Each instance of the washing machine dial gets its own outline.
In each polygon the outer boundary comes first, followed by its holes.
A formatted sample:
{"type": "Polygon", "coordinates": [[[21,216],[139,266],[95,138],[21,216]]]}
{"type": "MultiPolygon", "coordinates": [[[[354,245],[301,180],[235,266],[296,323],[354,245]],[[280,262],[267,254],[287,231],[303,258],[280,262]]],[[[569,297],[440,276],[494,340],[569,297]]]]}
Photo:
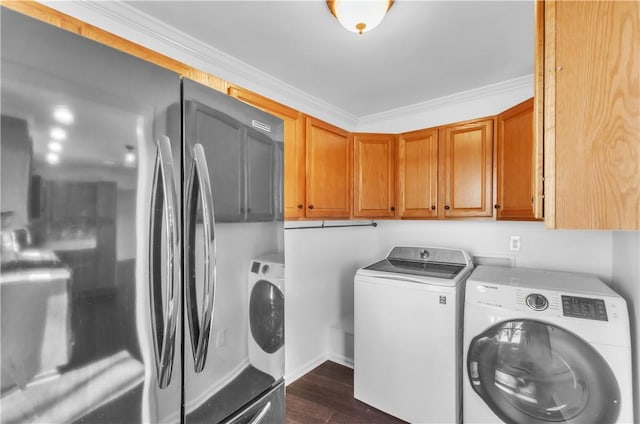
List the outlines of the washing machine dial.
{"type": "Polygon", "coordinates": [[[265,276],[266,275],[268,274],[270,270],[270,266],[266,264],[265,263],[262,267],[262,272],[265,276]]]}
{"type": "Polygon", "coordinates": [[[540,294],[534,294],[529,294],[526,299],[526,303],[529,308],[535,311],[542,311],[548,308],[549,303],[546,297],[540,294]]]}

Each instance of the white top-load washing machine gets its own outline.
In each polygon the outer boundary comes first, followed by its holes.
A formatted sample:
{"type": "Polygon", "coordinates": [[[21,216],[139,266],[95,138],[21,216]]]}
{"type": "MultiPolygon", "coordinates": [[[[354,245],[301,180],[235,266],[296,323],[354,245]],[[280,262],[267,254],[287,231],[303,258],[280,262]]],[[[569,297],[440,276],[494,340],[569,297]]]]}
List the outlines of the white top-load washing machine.
{"type": "Polygon", "coordinates": [[[252,260],[248,274],[249,290],[249,315],[250,331],[248,335],[248,348],[250,365],[272,376],[276,381],[284,376],[284,258],[282,254],[271,254],[252,260]]]}
{"type": "Polygon", "coordinates": [[[461,341],[463,282],[474,267],[470,257],[464,250],[426,247],[394,247],[385,259],[357,271],[355,277],[354,310],[354,392],[355,398],[385,412],[407,421],[417,423],[455,423],[460,421],[461,341]]]}
{"type": "Polygon", "coordinates": [[[526,269],[478,266],[467,280],[464,316],[464,352],[463,415],[465,423],[492,423],[499,422],[524,424],[561,423],[633,423],[630,328],[626,303],[622,298],[596,277],[584,274],[526,269]]]}

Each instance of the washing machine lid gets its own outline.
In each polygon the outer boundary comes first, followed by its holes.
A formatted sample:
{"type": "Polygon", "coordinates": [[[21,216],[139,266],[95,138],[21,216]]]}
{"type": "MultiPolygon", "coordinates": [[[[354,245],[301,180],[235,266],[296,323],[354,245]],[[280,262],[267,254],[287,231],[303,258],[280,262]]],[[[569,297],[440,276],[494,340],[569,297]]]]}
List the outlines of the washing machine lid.
{"type": "Polygon", "coordinates": [[[393,248],[386,258],[359,270],[358,274],[378,277],[382,278],[408,280],[421,283],[449,286],[455,286],[460,282],[471,272],[473,265],[471,258],[464,250],[443,248],[398,246],[393,248]]]}
{"type": "Polygon", "coordinates": [[[621,395],[616,379],[610,367],[593,347],[572,333],[549,323],[526,319],[514,319],[497,324],[473,339],[469,346],[467,358],[467,367],[469,382],[475,391],[499,418],[506,423],[522,423],[537,424],[557,422],[578,423],[614,423],[619,415],[621,395]]]}

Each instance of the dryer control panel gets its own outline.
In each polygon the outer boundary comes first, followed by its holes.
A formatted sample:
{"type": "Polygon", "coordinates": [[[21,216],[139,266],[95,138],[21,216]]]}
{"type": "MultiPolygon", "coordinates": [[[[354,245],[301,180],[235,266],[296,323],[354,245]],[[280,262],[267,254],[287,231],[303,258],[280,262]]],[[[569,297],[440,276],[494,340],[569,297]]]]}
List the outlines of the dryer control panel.
{"type": "Polygon", "coordinates": [[[561,295],[562,303],[562,310],[564,316],[579,318],[590,319],[602,321],[608,321],[606,308],[604,300],[600,299],[589,298],[561,295]]]}

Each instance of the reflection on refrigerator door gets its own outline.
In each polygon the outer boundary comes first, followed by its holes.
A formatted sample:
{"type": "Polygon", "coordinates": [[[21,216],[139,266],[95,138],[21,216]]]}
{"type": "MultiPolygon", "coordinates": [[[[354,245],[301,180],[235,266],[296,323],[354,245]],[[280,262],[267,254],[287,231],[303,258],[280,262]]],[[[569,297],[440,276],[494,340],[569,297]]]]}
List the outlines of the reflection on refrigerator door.
{"type": "Polygon", "coordinates": [[[0,274],[1,306],[1,422],[22,422],[180,422],[180,355],[175,353],[178,365],[173,367],[174,388],[158,391],[149,313],[149,220],[157,134],[167,127],[166,107],[179,96],[179,77],[171,73],[62,30],[35,21],[3,8],[1,16],[2,92],[1,176],[2,266],[0,274]]]}
{"type": "MultiPolygon", "coordinates": [[[[186,183],[187,206],[185,210],[185,277],[187,329],[184,346],[184,421],[189,424],[227,421],[246,409],[254,410],[255,405],[282,382],[283,373],[272,375],[252,366],[249,356],[249,295],[247,276],[253,258],[278,251],[278,233],[283,228],[278,225],[276,213],[280,208],[277,191],[282,174],[275,147],[283,141],[283,125],[281,120],[190,80],[183,79],[184,141],[184,168],[191,177],[186,183]],[[210,326],[210,337],[202,336],[202,323],[210,326]],[[210,187],[210,198],[200,190],[205,185],[210,187]],[[214,301],[211,310],[206,306],[208,301],[214,301]],[[206,358],[199,356],[204,350],[206,358]],[[210,256],[204,253],[209,248],[210,256]]],[[[284,402],[274,402],[270,403],[271,412],[262,414],[269,419],[261,422],[281,422],[275,417],[284,416],[284,402]]]]}
{"type": "MultiPolygon", "coordinates": [[[[284,376],[265,373],[252,366],[248,357],[249,305],[246,275],[252,258],[282,252],[282,120],[193,82],[157,66],[4,8],[1,14],[2,177],[1,198],[1,363],[0,422],[168,423],[222,422],[253,408],[270,393],[275,400],[284,376]]],[[[283,401],[273,400],[256,417],[284,417],[283,401]]]]}

